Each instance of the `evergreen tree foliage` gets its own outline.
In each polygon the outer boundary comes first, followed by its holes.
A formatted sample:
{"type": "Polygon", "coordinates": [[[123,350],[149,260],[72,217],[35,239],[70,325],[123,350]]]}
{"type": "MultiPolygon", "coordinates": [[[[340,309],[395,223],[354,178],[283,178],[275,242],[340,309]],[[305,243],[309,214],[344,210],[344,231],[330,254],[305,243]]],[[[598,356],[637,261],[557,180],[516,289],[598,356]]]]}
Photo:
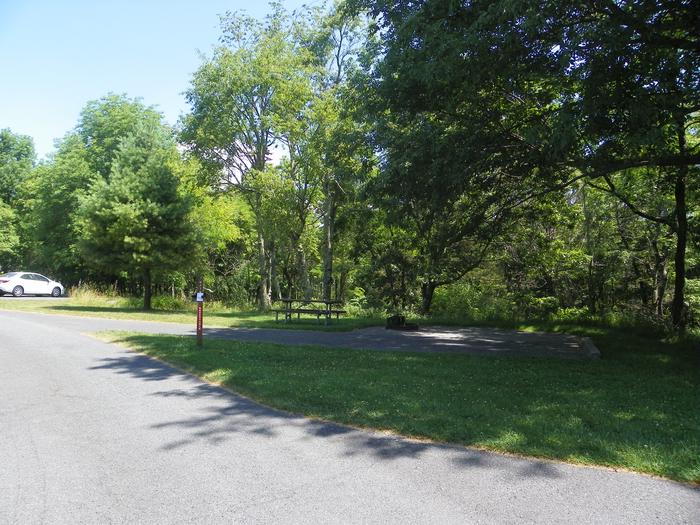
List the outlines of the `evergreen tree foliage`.
{"type": "Polygon", "coordinates": [[[115,155],[109,180],[98,179],[88,195],[83,198],[80,212],[82,232],[81,252],[87,263],[98,269],[110,272],[124,272],[142,277],[144,296],[144,309],[151,309],[152,275],[183,267],[196,249],[193,225],[190,221],[191,200],[179,192],[179,181],[173,165],[178,162],[178,154],[168,132],[160,125],[144,122],[137,127],[134,133],[123,140],[115,155]]]}

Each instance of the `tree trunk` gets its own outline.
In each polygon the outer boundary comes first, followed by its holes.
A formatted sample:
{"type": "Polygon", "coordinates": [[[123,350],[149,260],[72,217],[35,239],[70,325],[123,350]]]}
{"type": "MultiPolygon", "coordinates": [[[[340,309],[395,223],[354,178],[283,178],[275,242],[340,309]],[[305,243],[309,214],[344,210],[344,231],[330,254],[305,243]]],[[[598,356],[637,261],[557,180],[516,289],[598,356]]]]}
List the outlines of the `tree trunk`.
{"type": "Polygon", "coordinates": [[[657,316],[662,317],[663,315],[663,303],[668,281],[667,257],[667,253],[663,252],[659,249],[658,241],[655,239],[650,243],[653,251],[654,259],[654,290],[653,294],[654,308],[657,316]]]}
{"type": "Polygon", "coordinates": [[[287,282],[286,295],[282,296],[291,299],[298,297],[296,295],[295,280],[294,275],[290,271],[289,266],[285,265],[282,271],[286,284],[287,282]]]}
{"type": "Polygon", "coordinates": [[[430,313],[431,306],[435,289],[436,289],[437,285],[434,281],[428,281],[421,284],[421,293],[422,297],[421,308],[421,313],[426,315],[430,313]]]}
{"type": "Polygon", "coordinates": [[[310,281],[307,261],[306,260],[304,251],[301,247],[297,247],[297,255],[298,267],[300,283],[300,287],[303,292],[304,299],[308,300],[312,299],[313,293],[310,281]]]}
{"type": "Polygon", "coordinates": [[[592,256],[589,264],[587,285],[588,289],[588,308],[591,315],[597,315],[597,293],[596,286],[594,281],[595,277],[594,267],[595,265],[594,259],[592,256]]]}
{"type": "Polygon", "coordinates": [[[339,281],[339,285],[336,291],[336,298],[340,300],[344,300],[349,272],[346,270],[340,271],[339,281]]]}
{"type": "Polygon", "coordinates": [[[272,291],[272,300],[279,300],[282,296],[279,282],[279,278],[277,266],[277,256],[275,246],[273,242],[270,248],[270,279],[272,291]]]}
{"type": "Polygon", "coordinates": [[[677,241],[675,255],[675,270],[674,295],[671,310],[673,327],[682,331],[685,327],[686,321],[684,313],[685,301],[684,295],[685,285],[685,263],[687,240],[687,233],[688,227],[686,205],[686,168],[681,168],[676,179],[675,194],[677,232],[677,241]]]}
{"type": "Polygon", "coordinates": [[[668,281],[668,273],[665,264],[658,266],[655,280],[654,301],[656,314],[660,317],[662,317],[664,313],[663,308],[663,303],[668,281]]]}
{"type": "Polygon", "coordinates": [[[581,189],[581,193],[584,219],[583,228],[584,226],[584,241],[586,252],[591,258],[588,265],[587,286],[588,295],[587,300],[587,304],[590,314],[596,315],[597,311],[597,307],[596,289],[594,281],[594,270],[595,264],[594,245],[591,234],[592,226],[592,221],[591,212],[588,205],[588,187],[584,184],[581,189]]]}
{"type": "Polygon", "coordinates": [[[144,270],[143,282],[144,292],[144,298],[143,309],[148,311],[152,309],[152,292],[151,271],[149,267],[144,270]]]}
{"type": "MultiPolygon", "coordinates": [[[[686,193],[687,166],[681,166],[678,170],[675,183],[675,203],[677,235],[677,240],[675,256],[675,274],[673,303],[671,307],[672,321],[674,328],[682,331],[686,328],[685,301],[684,293],[685,287],[685,265],[688,224],[687,216],[686,193]]],[[[677,133],[680,154],[684,155],[686,151],[686,145],[685,128],[683,120],[679,118],[677,133]]]]}
{"type": "Polygon", "coordinates": [[[327,202],[324,226],[324,263],[323,286],[323,299],[327,301],[331,300],[333,280],[332,274],[333,268],[333,229],[336,211],[334,199],[329,188],[326,193],[327,202]]]}
{"type": "Polygon", "coordinates": [[[271,305],[270,296],[268,288],[267,262],[264,238],[262,232],[258,231],[259,259],[259,274],[260,276],[258,290],[258,308],[264,311],[270,309],[271,305]]]}

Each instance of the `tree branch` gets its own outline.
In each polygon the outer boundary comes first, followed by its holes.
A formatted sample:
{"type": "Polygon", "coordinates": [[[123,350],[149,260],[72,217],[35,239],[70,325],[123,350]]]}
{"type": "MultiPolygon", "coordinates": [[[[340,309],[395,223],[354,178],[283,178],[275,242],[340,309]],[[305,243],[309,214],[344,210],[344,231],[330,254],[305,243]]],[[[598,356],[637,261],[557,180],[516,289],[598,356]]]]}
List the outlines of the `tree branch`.
{"type": "Polygon", "coordinates": [[[641,217],[653,222],[665,225],[675,231],[675,227],[671,220],[660,217],[654,216],[641,210],[626,196],[621,194],[607,174],[602,176],[609,188],[605,188],[597,185],[590,181],[587,183],[592,187],[599,190],[613,195],[629,208],[632,212],[641,217]]]}

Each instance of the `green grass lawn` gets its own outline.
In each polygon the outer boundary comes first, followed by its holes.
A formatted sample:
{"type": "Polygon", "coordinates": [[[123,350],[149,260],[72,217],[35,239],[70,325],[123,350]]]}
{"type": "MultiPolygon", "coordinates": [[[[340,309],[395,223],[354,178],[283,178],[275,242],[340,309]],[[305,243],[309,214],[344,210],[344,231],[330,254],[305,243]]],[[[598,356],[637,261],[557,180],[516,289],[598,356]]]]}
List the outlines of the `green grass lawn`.
{"type": "Polygon", "coordinates": [[[566,327],[567,331],[592,336],[604,358],[593,361],[478,357],[462,355],[379,352],[208,340],[203,350],[196,347],[193,338],[117,333],[100,336],[186,369],[210,382],[221,384],[265,404],[291,412],[357,426],[389,430],[399,434],[532,456],[554,458],[577,463],[621,467],[684,481],[700,482],[700,354],[696,340],[669,343],[611,329],[566,327]]]}

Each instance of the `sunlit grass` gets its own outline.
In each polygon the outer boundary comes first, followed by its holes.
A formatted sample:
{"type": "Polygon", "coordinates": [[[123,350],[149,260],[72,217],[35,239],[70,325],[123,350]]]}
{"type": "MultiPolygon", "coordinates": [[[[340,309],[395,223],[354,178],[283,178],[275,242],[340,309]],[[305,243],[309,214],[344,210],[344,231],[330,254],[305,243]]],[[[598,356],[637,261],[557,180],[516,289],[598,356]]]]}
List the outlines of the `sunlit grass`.
{"type": "MultiPolygon", "coordinates": [[[[33,299],[17,299],[7,296],[0,299],[0,310],[24,311],[37,313],[118,319],[181,323],[190,324],[194,322],[196,314],[196,307],[194,303],[188,303],[177,309],[161,310],[155,309],[148,311],[141,310],[139,300],[117,297],[111,297],[87,293],[61,300],[49,298],[33,299]]],[[[378,318],[342,316],[339,320],[333,319],[329,325],[318,323],[316,317],[306,316],[289,323],[275,320],[275,314],[271,312],[262,312],[229,308],[220,303],[204,303],[205,326],[216,327],[235,327],[305,329],[332,331],[344,331],[363,327],[381,325],[384,321],[378,318]]]]}
{"type": "MultiPolygon", "coordinates": [[[[219,383],[273,407],[347,424],[389,430],[400,434],[532,456],[554,458],[572,462],[626,468],[685,481],[700,481],[700,379],[697,340],[669,343],[611,330],[593,336],[604,357],[595,361],[479,357],[463,355],[379,352],[238,342],[209,339],[202,350],[188,337],[112,333],[101,336],[188,370],[209,381],[219,383]]],[[[583,334],[592,335],[590,328],[580,328],[583,334]]]]}

